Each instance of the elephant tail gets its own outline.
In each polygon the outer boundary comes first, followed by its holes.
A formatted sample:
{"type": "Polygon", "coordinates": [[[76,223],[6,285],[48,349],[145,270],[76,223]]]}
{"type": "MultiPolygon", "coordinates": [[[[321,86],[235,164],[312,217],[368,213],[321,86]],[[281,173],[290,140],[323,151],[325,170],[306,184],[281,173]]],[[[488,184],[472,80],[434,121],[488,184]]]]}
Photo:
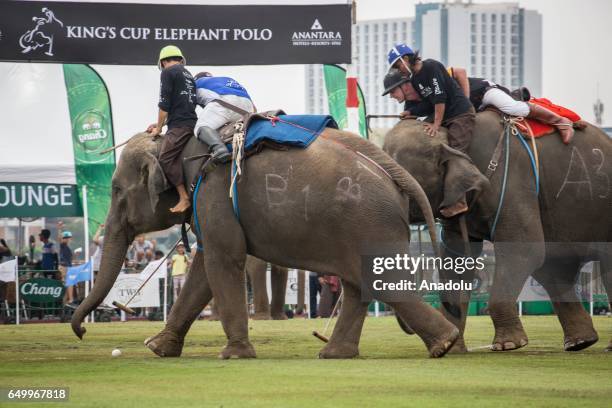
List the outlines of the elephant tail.
{"type": "Polygon", "coordinates": [[[334,141],[353,151],[357,154],[372,162],[387,174],[390,179],[397,185],[400,190],[415,200],[423,214],[427,224],[432,244],[436,254],[440,255],[436,232],[435,222],[432,209],[426,194],[420,185],[413,176],[402,167],[390,156],[377,146],[370,142],[349,132],[328,129],[319,136],[329,140],[334,141]]]}

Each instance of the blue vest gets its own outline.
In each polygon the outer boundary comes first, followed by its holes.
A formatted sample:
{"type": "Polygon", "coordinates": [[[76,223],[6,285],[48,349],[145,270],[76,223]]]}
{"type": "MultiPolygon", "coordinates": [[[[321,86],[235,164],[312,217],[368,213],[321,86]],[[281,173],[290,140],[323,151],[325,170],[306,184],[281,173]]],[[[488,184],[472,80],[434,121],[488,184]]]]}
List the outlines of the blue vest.
{"type": "Polygon", "coordinates": [[[251,99],[245,88],[232,78],[226,77],[205,77],[197,79],[196,83],[196,88],[199,89],[201,88],[209,90],[222,96],[225,95],[234,95],[252,100],[251,99]]]}

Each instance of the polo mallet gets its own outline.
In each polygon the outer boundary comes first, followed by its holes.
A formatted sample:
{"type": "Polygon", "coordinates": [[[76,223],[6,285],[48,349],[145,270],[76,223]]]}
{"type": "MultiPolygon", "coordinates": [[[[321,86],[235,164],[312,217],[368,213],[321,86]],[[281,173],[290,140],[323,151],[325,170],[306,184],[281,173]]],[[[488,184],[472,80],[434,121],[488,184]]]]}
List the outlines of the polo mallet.
{"type": "MultiPolygon", "coordinates": [[[[167,259],[170,255],[176,248],[181,241],[182,241],[182,237],[177,240],[177,241],[172,248],[162,260],[155,269],[140,286],[137,290],[125,304],[122,304],[116,301],[112,301],[112,305],[125,312],[129,314],[136,314],[136,312],[128,306],[133,299],[137,296],[140,291],[155,274],[159,268],[167,259]]],[[[189,231],[191,227],[186,230],[189,231]]]]}
{"type": "Polygon", "coordinates": [[[343,299],[344,292],[343,290],[337,301],[327,322],[325,326],[322,334],[316,331],[312,332],[313,336],[326,343],[328,343],[329,339],[326,335],[330,324],[336,312],[339,305],[343,299]]]}

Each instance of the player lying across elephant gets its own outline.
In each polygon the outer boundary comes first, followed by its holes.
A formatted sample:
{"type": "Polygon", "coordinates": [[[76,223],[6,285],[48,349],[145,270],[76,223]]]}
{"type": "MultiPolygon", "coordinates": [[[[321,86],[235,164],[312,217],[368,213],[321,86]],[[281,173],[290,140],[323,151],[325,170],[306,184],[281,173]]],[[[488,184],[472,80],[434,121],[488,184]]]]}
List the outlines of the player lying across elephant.
{"type": "MultiPolygon", "coordinates": [[[[493,350],[511,350],[527,345],[528,339],[517,314],[516,301],[526,279],[532,274],[548,291],[564,331],[564,349],[570,351],[584,349],[599,340],[590,318],[577,298],[574,286],[581,263],[596,260],[600,261],[608,296],[612,300],[612,216],[612,140],[597,127],[590,125],[576,132],[571,144],[565,145],[557,135],[545,136],[536,140],[540,169],[529,156],[530,147],[516,135],[508,135],[509,156],[507,176],[504,184],[506,140],[500,138],[503,128],[501,115],[491,111],[478,113],[468,156],[449,147],[444,134],[433,137],[426,135],[422,122],[411,120],[400,121],[385,137],[384,150],[415,177],[425,191],[435,212],[446,203],[468,192],[468,202],[475,200],[466,216],[467,228],[472,245],[472,255],[476,257],[485,238],[495,243],[496,270],[490,296],[489,310],[495,326],[493,350]],[[502,147],[498,160],[494,160],[494,152],[501,143],[502,147]],[[539,175],[539,186],[536,186],[535,169],[539,175]],[[483,173],[491,177],[489,183],[483,173]]],[[[457,218],[444,221],[443,240],[447,255],[462,256],[464,247],[457,218]]],[[[443,311],[463,332],[469,294],[442,293],[443,298],[455,306],[443,311]]],[[[447,279],[458,276],[451,271],[441,271],[441,277],[447,279]]],[[[454,345],[457,350],[466,350],[462,338],[454,345]]],[[[467,274],[464,279],[471,281],[473,275],[467,274]]]]}
{"type": "MultiPolygon", "coordinates": [[[[184,337],[197,315],[214,295],[227,340],[220,357],[255,357],[255,351],[249,340],[244,266],[247,253],[273,263],[340,276],[344,284],[344,306],[331,338],[319,355],[328,358],[346,358],[358,355],[358,343],[368,304],[361,299],[361,256],[382,247],[389,251],[402,253],[408,250],[410,198],[417,203],[433,230],[433,216],[424,192],[412,177],[379,148],[352,134],[328,128],[305,149],[291,148],[286,151],[265,148],[243,162],[243,173],[237,185],[238,219],[228,196],[230,185],[230,165],[221,165],[207,175],[193,198],[195,230],[200,232],[199,246],[204,250],[196,254],[182,294],[173,308],[164,330],[147,343],[159,355],[171,356],[180,355],[184,337]]],[[[120,270],[128,244],[136,234],[164,229],[181,222],[184,217],[167,211],[178,198],[174,189],[167,189],[156,156],[160,144],[145,134],[139,134],[128,143],[122,154],[112,181],[112,199],[107,221],[105,249],[98,278],[91,293],[78,308],[72,319],[72,329],[81,338],[85,331],[81,325],[83,318],[103,300],[111,288],[120,270]]],[[[401,317],[424,341],[432,357],[440,357],[448,351],[458,336],[458,329],[434,309],[415,295],[404,301],[390,304],[401,317]]],[[[207,147],[194,138],[186,146],[184,156],[207,154],[207,147]]],[[[193,180],[194,172],[186,171],[187,180],[193,180]]]]}

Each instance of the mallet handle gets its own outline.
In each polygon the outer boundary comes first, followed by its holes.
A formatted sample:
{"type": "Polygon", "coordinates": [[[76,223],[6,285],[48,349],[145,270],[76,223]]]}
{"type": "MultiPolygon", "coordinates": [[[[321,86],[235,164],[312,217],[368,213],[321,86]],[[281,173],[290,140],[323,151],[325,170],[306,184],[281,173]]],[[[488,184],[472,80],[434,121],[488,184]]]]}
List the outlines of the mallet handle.
{"type": "Polygon", "coordinates": [[[125,312],[132,315],[135,315],[136,313],[134,310],[129,307],[122,304],[116,301],[114,301],[113,300],[112,305],[125,312]]]}

